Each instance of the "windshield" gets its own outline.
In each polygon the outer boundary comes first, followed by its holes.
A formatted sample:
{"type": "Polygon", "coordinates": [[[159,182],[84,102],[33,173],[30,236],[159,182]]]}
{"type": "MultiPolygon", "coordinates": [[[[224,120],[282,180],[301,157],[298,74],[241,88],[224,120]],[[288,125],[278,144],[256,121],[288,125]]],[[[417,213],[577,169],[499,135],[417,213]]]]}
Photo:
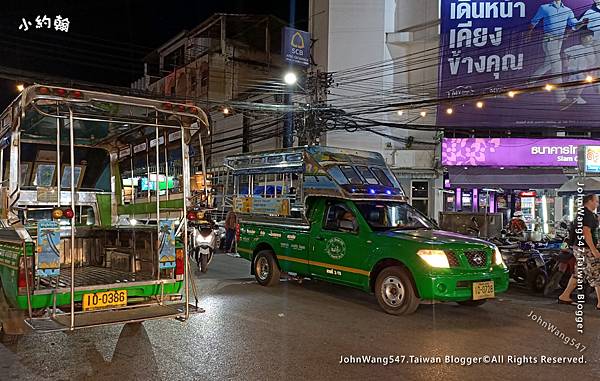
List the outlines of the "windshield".
{"type": "Polygon", "coordinates": [[[371,201],[358,201],[356,204],[362,215],[373,230],[381,231],[386,230],[403,230],[426,229],[433,229],[434,227],[430,220],[425,216],[408,204],[399,202],[371,201]]]}

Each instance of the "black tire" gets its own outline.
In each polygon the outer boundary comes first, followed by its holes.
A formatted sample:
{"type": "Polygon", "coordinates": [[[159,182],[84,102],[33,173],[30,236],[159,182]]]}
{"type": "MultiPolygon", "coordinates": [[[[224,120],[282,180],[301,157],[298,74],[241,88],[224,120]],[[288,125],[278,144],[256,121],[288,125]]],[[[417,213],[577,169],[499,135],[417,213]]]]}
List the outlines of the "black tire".
{"type": "Polygon", "coordinates": [[[565,273],[557,270],[552,273],[545,286],[544,291],[543,290],[544,296],[548,297],[552,295],[559,287],[562,287],[561,282],[562,279],[565,274],[565,273]]]}
{"type": "Polygon", "coordinates": [[[271,250],[263,250],[258,252],[253,262],[255,278],[260,285],[269,287],[277,285],[279,282],[281,273],[276,258],[271,250]]]}
{"type": "Polygon", "coordinates": [[[406,315],[414,313],[420,304],[420,300],[418,297],[409,272],[404,267],[398,266],[393,266],[383,269],[376,278],[375,287],[375,294],[380,307],[386,312],[393,315],[406,315]]]}
{"type": "Polygon", "coordinates": [[[209,254],[201,254],[200,257],[200,261],[199,265],[202,273],[206,273],[207,272],[208,260],[209,254]]]}
{"type": "Polygon", "coordinates": [[[483,299],[479,300],[469,300],[461,301],[457,302],[459,305],[469,307],[477,307],[481,306],[487,302],[487,299],[483,299]]]}
{"type": "Polygon", "coordinates": [[[527,276],[527,282],[528,288],[532,291],[536,293],[541,293],[544,291],[545,287],[548,282],[548,276],[546,272],[539,268],[535,268],[530,271],[527,276]]]}

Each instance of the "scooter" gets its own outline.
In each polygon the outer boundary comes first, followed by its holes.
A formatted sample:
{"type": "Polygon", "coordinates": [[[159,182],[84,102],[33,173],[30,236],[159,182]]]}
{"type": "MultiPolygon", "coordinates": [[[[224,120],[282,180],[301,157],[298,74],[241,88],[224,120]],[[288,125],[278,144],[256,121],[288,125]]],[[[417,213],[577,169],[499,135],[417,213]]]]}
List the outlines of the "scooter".
{"type": "Polygon", "coordinates": [[[218,246],[219,240],[214,226],[210,223],[206,221],[198,221],[193,224],[191,230],[190,235],[191,249],[190,256],[193,256],[201,272],[206,273],[208,269],[208,266],[212,260],[214,253],[218,246]]]}
{"type": "Polygon", "coordinates": [[[544,289],[544,296],[550,296],[558,289],[565,289],[572,274],[568,267],[568,263],[573,257],[572,249],[564,249],[555,255],[555,262],[550,272],[549,279],[544,289]]]}
{"type": "Polygon", "coordinates": [[[543,291],[548,280],[548,274],[554,263],[554,259],[553,255],[547,253],[543,253],[533,248],[531,242],[522,242],[519,249],[512,249],[504,250],[500,248],[503,259],[509,270],[509,275],[516,283],[527,286],[532,291],[538,293],[543,291]]]}

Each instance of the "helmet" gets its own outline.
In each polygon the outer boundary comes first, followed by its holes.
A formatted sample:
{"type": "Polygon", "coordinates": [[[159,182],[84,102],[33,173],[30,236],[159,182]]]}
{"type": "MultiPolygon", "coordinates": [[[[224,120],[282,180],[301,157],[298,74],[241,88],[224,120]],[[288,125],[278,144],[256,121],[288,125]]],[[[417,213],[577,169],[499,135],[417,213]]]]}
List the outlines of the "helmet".
{"type": "Polygon", "coordinates": [[[521,211],[516,211],[513,215],[513,217],[523,217],[523,212],[521,211]]]}

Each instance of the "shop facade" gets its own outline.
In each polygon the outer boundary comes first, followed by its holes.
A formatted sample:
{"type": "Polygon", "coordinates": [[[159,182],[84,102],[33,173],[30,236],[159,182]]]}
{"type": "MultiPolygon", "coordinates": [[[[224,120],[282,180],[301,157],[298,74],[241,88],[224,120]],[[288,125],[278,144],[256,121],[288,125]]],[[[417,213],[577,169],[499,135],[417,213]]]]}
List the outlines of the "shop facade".
{"type": "Polygon", "coordinates": [[[598,144],[597,140],[587,139],[555,138],[446,138],[442,142],[442,164],[444,168],[444,188],[443,213],[478,213],[501,214],[504,225],[517,211],[521,211],[529,230],[552,233],[556,224],[564,219],[573,220],[574,201],[572,196],[562,196],[558,194],[558,188],[577,175],[577,155],[580,146],[598,144]]]}

